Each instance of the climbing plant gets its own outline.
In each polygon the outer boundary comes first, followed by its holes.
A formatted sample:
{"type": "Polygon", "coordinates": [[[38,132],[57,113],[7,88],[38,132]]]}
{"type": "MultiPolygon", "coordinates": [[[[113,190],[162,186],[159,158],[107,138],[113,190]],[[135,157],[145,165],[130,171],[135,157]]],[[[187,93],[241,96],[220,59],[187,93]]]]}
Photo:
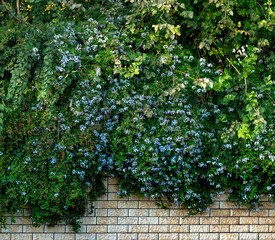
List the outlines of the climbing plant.
{"type": "Polygon", "coordinates": [[[5,226],[5,213],[23,212],[24,207],[30,207],[32,223],[36,226],[43,224],[54,225],[61,221],[71,224],[76,232],[80,227],[80,218],[85,212],[88,201],[94,201],[106,191],[102,182],[105,176],[118,176],[120,180],[120,189],[118,193],[122,197],[134,193],[141,196],[149,196],[164,207],[164,200],[186,207],[192,215],[206,210],[216,196],[229,189],[231,200],[250,209],[256,209],[261,205],[260,198],[267,193],[274,199],[274,65],[274,55],[271,42],[274,32],[274,13],[271,1],[191,1],[27,1],[2,2],[0,13],[3,20],[0,25],[1,36],[0,61],[0,221],[5,226]]]}

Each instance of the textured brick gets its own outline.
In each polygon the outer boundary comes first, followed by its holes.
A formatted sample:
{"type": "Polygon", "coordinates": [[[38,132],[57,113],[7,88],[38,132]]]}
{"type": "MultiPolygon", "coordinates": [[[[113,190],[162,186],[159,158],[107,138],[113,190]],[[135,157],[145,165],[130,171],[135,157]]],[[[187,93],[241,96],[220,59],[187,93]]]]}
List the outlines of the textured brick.
{"type": "Polygon", "coordinates": [[[107,216],[107,209],[95,209],[95,216],[99,217],[103,216],[107,216]]]}
{"type": "Polygon", "coordinates": [[[198,218],[200,217],[183,217],[185,218],[180,218],[180,224],[199,224],[200,219],[198,218]]]}
{"type": "Polygon", "coordinates": [[[160,208],[156,203],[155,201],[139,201],[139,208],[150,208],[148,209],[156,208],[160,208]]]}
{"type": "Polygon", "coordinates": [[[159,217],[159,224],[179,224],[179,217],[159,217]]]}
{"type": "Polygon", "coordinates": [[[220,224],[239,224],[239,218],[237,217],[220,217],[220,224]]]}
{"type": "Polygon", "coordinates": [[[90,233],[88,232],[92,233],[107,232],[107,225],[87,225],[87,232],[90,233]]]}
{"type": "Polygon", "coordinates": [[[249,216],[249,211],[248,211],[244,209],[231,209],[231,213],[230,216],[249,216]]]}
{"type": "Polygon", "coordinates": [[[157,232],[155,233],[162,232],[169,232],[169,225],[150,225],[149,230],[149,232],[157,232]]]}
{"type": "Polygon", "coordinates": [[[220,233],[220,240],[238,240],[239,238],[238,237],[238,233],[220,233]]]}
{"type": "Polygon", "coordinates": [[[75,238],[75,234],[70,234],[72,233],[65,234],[58,233],[54,234],[54,240],[66,240],[64,239],[69,240],[74,240],[75,238]]]}
{"type": "Polygon", "coordinates": [[[229,209],[233,208],[237,208],[236,204],[235,206],[233,202],[227,201],[221,201],[220,203],[220,207],[221,209],[226,208],[231,208],[229,209]]]}
{"type": "Polygon", "coordinates": [[[1,240],[10,240],[10,234],[6,233],[1,233],[0,231],[0,234],[1,240]]]}
{"type": "Polygon", "coordinates": [[[65,231],[65,225],[57,225],[53,227],[49,227],[48,225],[45,225],[45,232],[58,233],[64,233],[65,231]]]}
{"type": "Polygon", "coordinates": [[[108,200],[107,195],[108,194],[103,194],[97,198],[97,201],[108,200]]]}
{"type": "Polygon", "coordinates": [[[275,238],[275,234],[273,233],[259,233],[259,240],[274,240],[275,238]]]}
{"type": "Polygon", "coordinates": [[[125,199],[120,197],[117,193],[108,193],[108,200],[119,200],[119,201],[123,199],[125,200],[125,199]]]}
{"type": "MultiPolygon", "coordinates": [[[[87,225],[83,225],[83,224],[80,226],[79,233],[86,233],[87,231],[87,225]]],[[[69,233],[75,233],[72,226],[70,225],[66,225],[66,231],[64,232],[69,233]]]]}
{"type": "Polygon", "coordinates": [[[190,225],[190,232],[209,232],[209,225],[190,225]]]}
{"type": "Polygon", "coordinates": [[[128,209],[108,209],[108,216],[128,216],[128,209]]]}
{"type": "Polygon", "coordinates": [[[258,239],[258,234],[256,233],[240,233],[239,236],[239,240],[253,240],[258,239]]]}
{"type": "Polygon", "coordinates": [[[262,202],[263,205],[262,208],[274,209],[275,206],[274,203],[273,203],[270,201],[266,202],[262,202]]]}
{"type": "Polygon", "coordinates": [[[210,215],[210,210],[206,211],[196,214],[196,216],[203,217],[209,217],[210,215]]]}
{"type": "Polygon", "coordinates": [[[37,234],[39,233],[34,233],[33,236],[33,240],[54,240],[54,234],[52,233],[41,233],[37,234]]]}
{"type": "Polygon", "coordinates": [[[273,217],[260,217],[259,220],[259,224],[274,224],[275,222],[275,218],[273,217]]]}
{"type": "MultiPolygon", "coordinates": [[[[269,228],[269,232],[275,232],[275,225],[270,225],[269,228]]],[[[275,223],[275,222],[274,221],[274,223],[275,223]]]]}
{"type": "Polygon", "coordinates": [[[108,193],[112,192],[117,193],[119,189],[119,186],[117,185],[108,185],[108,193]]]}
{"type": "Polygon", "coordinates": [[[275,210],[269,210],[269,216],[271,217],[275,217],[275,210]]]}
{"type": "Polygon", "coordinates": [[[149,200],[149,197],[144,197],[138,196],[134,194],[132,194],[129,198],[129,200],[145,201],[147,201],[149,200]]]}
{"type": "Polygon", "coordinates": [[[138,235],[138,239],[141,240],[158,240],[158,234],[152,233],[139,233],[138,235]]]}
{"type": "Polygon", "coordinates": [[[169,209],[150,209],[149,211],[149,215],[152,216],[169,216],[169,209]]]}
{"type": "Polygon", "coordinates": [[[97,224],[117,224],[117,217],[97,217],[97,224]]]}
{"type": "Polygon", "coordinates": [[[179,235],[179,239],[182,240],[199,240],[199,234],[197,233],[180,233],[179,235]]]}
{"type": "Polygon", "coordinates": [[[129,216],[148,216],[149,214],[149,210],[147,209],[129,209],[129,216]]]}
{"type": "Polygon", "coordinates": [[[119,184],[119,178],[115,177],[113,178],[109,177],[111,178],[108,178],[108,182],[109,186],[111,184],[119,184]]]}
{"type": "Polygon", "coordinates": [[[268,232],[268,225],[250,225],[250,232],[268,232]]]}
{"type": "Polygon", "coordinates": [[[258,218],[256,217],[240,217],[240,224],[258,224],[258,218]]]}
{"type": "Polygon", "coordinates": [[[159,236],[159,238],[157,239],[162,240],[178,240],[178,234],[176,233],[160,233],[159,236]]]}
{"type": "Polygon", "coordinates": [[[229,196],[229,195],[230,194],[226,193],[221,195],[220,196],[215,198],[215,201],[224,201],[228,200],[229,196]]]}
{"type": "Polygon", "coordinates": [[[118,204],[118,208],[138,208],[138,201],[119,201],[118,204]]]}
{"type": "Polygon", "coordinates": [[[32,225],[23,225],[23,231],[24,233],[37,232],[43,232],[44,228],[44,226],[36,227],[35,227],[32,225]]]}
{"type": "Polygon", "coordinates": [[[129,225],[129,232],[133,233],[138,232],[136,233],[143,232],[149,232],[149,226],[147,225],[129,225]]]}
{"type": "Polygon", "coordinates": [[[28,217],[22,217],[20,214],[20,217],[15,217],[16,222],[14,223],[17,224],[31,224],[31,219],[28,217]]]}
{"type": "Polygon", "coordinates": [[[138,217],[118,217],[118,224],[138,224],[138,217]]]}
{"type": "Polygon", "coordinates": [[[23,231],[23,226],[21,225],[6,225],[6,226],[8,230],[3,230],[4,232],[7,231],[10,233],[18,233],[23,231]]]}
{"type": "Polygon", "coordinates": [[[108,225],[108,232],[114,232],[119,233],[119,232],[123,233],[128,232],[128,225],[108,225]]]}
{"type": "Polygon", "coordinates": [[[91,233],[87,234],[87,233],[85,234],[80,233],[76,234],[76,240],[96,240],[96,235],[95,233],[91,233]]]}
{"type": "Polygon", "coordinates": [[[85,224],[96,224],[96,217],[85,217],[81,218],[82,223],[85,224]]]}
{"type": "Polygon", "coordinates": [[[249,216],[255,217],[260,216],[268,216],[268,210],[261,210],[257,211],[250,211],[250,212],[249,216]]]}
{"type": "Polygon", "coordinates": [[[95,208],[108,208],[106,209],[113,208],[117,208],[118,206],[117,201],[96,201],[95,204],[95,208]]]}
{"type": "Polygon", "coordinates": [[[214,240],[219,240],[219,234],[215,233],[200,233],[200,240],[211,240],[209,239],[214,240]]]}
{"type": "Polygon", "coordinates": [[[229,216],[229,211],[231,210],[219,209],[211,209],[211,216],[229,216]]]}
{"type": "Polygon", "coordinates": [[[189,225],[170,225],[170,232],[189,232],[189,225]]]}
{"type": "Polygon", "coordinates": [[[210,225],[210,232],[229,232],[229,225],[210,225]]]}
{"type": "Polygon", "coordinates": [[[211,209],[220,208],[220,202],[219,201],[215,201],[208,207],[211,209]]]}
{"type": "Polygon", "coordinates": [[[116,233],[107,233],[103,234],[97,234],[97,240],[115,240],[116,238],[116,233]]]}
{"type": "Polygon", "coordinates": [[[32,234],[26,234],[22,233],[18,234],[19,233],[13,233],[15,234],[11,234],[11,240],[32,240],[32,234]]]}
{"type": "Polygon", "coordinates": [[[200,217],[200,224],[219,224],[219,218],[217,217],[200,217]]]}
{"type": "Polygon", "coordinates": [[[177,216],[182,217],[187,216],[188,212],[188,210],[186,209],[171,209],[170,212],[170,216],[177,216]]]}
{"type": "Polygon", "coordinates": [[[137,240],[138,238],[137,239],[137,234],[135,233],[118,233],[118,240],[137,240]]]}
{"type": "Polygon", "coordinates": [[[249,230],[249,225],[230,225],[230,232],[248,232],[249,230]]]}
{"type": "Polygon", "coordinates": [[[268,201],[269,199],[268,195],[265,195],[261,197],[261,201],[268,201]]]}
{"type": "Polygon", "coordinates": [[[158,224],[158,217],[139,217],[139,224],[158,224]]]}

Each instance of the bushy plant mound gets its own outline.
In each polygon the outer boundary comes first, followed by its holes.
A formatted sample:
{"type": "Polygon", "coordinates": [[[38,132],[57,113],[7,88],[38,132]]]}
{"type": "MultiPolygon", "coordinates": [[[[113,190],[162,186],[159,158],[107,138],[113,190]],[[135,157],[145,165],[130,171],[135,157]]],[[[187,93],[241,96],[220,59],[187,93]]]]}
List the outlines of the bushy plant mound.
{"type": "Polygon", "coordinates": [[[3,32],[8,29],[1,43],[0,70],[0,127],[1,131],[0,154],[0,221],[5,224],[5,213],[15,213],[27,205],[30,209],[32,222],[37,226],[45,223],[54,225],[63,220],[73,226],[76,232],[80,226],[79,217],[84,214],[88,199],[94,201],[105,191],[102,179],[106,176],[118,176],[120,180],[120,196],[125,196],[134,193],[141,196],[149,196],[164,206],[164,200],[189,208],[191,214],[204,211],[216,196],[229,189],[230,199],[251,209],[256,209],[261,205],[260,197],[269,193],[274,200],[274,84],[273,76],[274,56],[271,45],[274,15],[269,1],[260,1],[257,6],[251,1],[249,6],[254,12],[247,21],[243,16],[247,1],[231,2],[226,5],[221,1],[177,2],[140,2],[109,1],[87,5],[87,1],[72,6],[58,1],[44,5],[39,1],[30,1],[32,8],[25,9],[12,21],[8,16],[13,6],[1,6],[5,21],[0,27],[3,32]],[[36,15],[38,8],[53,13],[52,17],[36,15]],[[74,19],[70,19],[70,13],[76,9],[74,19]],[[195,9],[205,8],[198,13],[195,9]]]}

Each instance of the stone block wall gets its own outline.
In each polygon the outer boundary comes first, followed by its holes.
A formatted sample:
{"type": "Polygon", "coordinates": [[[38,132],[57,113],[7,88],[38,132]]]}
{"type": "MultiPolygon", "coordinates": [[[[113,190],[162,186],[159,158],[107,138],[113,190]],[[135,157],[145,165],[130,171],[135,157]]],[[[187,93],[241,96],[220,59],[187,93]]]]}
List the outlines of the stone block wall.
{"type": "MultiPolygon", "coordinates": [[[[72,232],[71,226],[60,224],[52,228],[48,227],[47,225],[36,228],[32,226],[29,218],[20,216],[16,217],[16,223],[7,225],[9,231],[2,229],[0,233],[0,240],[101,240],[105,239],[110,240],[143,239],[154,240],[152,239],[167,240],[219,240],[275,240],[275,211],[274,206],[267,196],[262,199],[264,206],[257,212],[253,211],[249,212],[243,208],[235,208],[231,202],[225,201],[229,195],[225,194],[216,199],[210,210],[202,214],[190,217],[186,217],[187,210],[173,205],[168,209],[162,209],[156,205],[154,201],[147,198],[142,198],[135,196],[121,199],[117,194],[118,188],[118,179],[114,178],[110,178],[105,181],[109,193],[100,198],[95,204],[95,209],[93,214],[84,216],[81,219],[82,223],[81,232],[76,234],[72,232]]],[[[24,209],[25,216],[28,214],[28,210],[24,209]]]]}

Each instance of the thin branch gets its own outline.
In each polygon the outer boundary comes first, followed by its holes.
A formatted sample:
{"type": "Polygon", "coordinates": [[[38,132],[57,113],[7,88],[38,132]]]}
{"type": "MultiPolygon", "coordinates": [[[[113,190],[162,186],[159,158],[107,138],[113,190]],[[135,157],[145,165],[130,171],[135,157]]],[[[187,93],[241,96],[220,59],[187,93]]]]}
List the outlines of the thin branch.
{"type": "Polygon", "coordinates": [[[228,58],[226,58],[229,62],[231,65],[232,67],[233,65],[233,67],[237,72],[240,76],[241,75],[239,71],[238,70],[228,58]]]}
{"type": "MultiPolygon", "coordinates": [[[[13,13],[12,9],[9,9],[9,8],[5,2],[6,1],[2,0],[2,3],[8,11],[12,14],[13,14],[13,13]]],[[[20,21],[20,19],[15,16],[13,16],[19,23],[20,21]]]]}
{"type": "Polygon", "coordinates": [[[19,0],[16,1],[17,12],[18,16],[20,13],[20,5],[19,0]]]}

